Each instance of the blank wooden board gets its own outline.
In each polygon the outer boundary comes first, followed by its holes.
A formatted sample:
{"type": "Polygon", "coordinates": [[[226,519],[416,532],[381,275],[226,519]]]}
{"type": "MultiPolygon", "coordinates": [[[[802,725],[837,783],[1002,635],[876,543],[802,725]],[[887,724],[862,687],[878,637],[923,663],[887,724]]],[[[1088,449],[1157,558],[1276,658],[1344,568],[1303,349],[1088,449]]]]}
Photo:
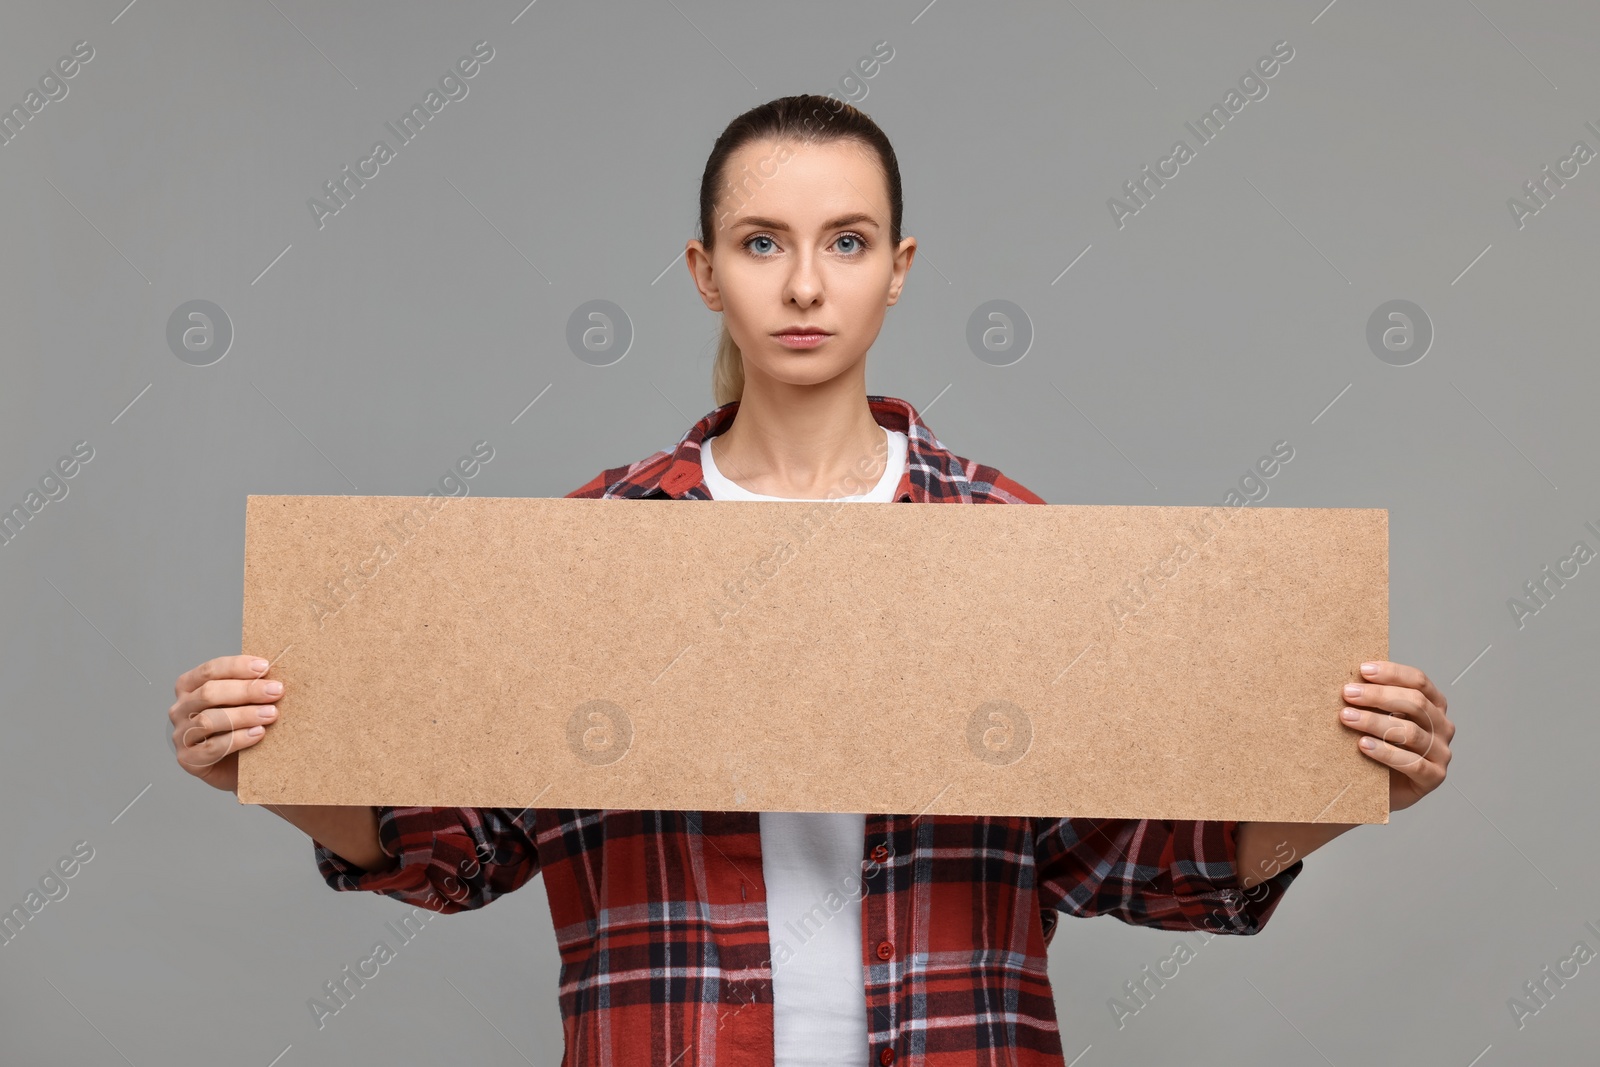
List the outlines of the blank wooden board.
{"type": "Polygon", "coordinates": [[[1339,724],[1340,689],[1363,661],[1388,659],[1388,513],[1381,509],[810,502],[252,495],[247,500],[242,650],[273,660],[270,676],[285,681],[278,722],[240,755],[239,800],[246,803],[870,812],[1363,823],[1388,821],[1388,770],[1358,752],[1355,732],[1339,724]]]}

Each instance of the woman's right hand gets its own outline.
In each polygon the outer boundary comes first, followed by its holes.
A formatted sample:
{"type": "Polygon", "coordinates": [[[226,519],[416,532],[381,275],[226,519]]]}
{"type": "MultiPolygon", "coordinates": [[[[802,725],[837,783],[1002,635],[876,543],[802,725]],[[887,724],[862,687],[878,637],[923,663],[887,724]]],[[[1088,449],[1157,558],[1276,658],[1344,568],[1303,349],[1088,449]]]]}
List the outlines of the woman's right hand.
{"type": "Polygon", "coordinates": [[[247,655],[215,657],[179,676],[175,685],[176,700],[169,710],[178,764],[185,770],[215,788],[237,793],[238,779],[238,751],[262,740],[266,727],[277,719],[276,701],[282,696],[282,683],[261,678],[270,665],[264,658],[247,655]]]}

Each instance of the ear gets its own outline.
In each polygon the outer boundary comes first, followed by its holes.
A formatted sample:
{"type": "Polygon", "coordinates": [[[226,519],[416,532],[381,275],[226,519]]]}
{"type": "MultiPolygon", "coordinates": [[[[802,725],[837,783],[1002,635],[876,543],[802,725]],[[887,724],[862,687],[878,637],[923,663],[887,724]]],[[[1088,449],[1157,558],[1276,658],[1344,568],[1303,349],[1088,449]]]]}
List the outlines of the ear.
{"type": "Polygon", "coordinates": [[[915,255],[916,241],[915,237],[904,237],[895,253],[891,283],[888,293],[887,305],[892,306],[897,303],[899,297],[915,255]]]}
{"type": "Polygon", "coordinates": [[[720,312],[724,310],[720,294],[720,290],[716,283],[709,253],[699,239],[691,239],[686,246],[686,263],[694,283],[706,307],[711,311],[720,312]]]}

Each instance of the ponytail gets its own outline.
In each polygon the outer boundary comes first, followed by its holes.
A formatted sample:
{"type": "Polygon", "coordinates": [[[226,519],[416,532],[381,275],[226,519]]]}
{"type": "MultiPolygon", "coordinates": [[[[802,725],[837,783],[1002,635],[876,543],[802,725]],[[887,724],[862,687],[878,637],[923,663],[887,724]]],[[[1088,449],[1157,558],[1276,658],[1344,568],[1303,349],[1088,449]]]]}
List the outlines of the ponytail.
{"type": "Polygon", "coordinates": [[[741,398],[744,385],[744,372],[742,354],[724,323],[720,328],[720,335],[712,373],[712,386],[714,405],[719,407],[741,398]]]}

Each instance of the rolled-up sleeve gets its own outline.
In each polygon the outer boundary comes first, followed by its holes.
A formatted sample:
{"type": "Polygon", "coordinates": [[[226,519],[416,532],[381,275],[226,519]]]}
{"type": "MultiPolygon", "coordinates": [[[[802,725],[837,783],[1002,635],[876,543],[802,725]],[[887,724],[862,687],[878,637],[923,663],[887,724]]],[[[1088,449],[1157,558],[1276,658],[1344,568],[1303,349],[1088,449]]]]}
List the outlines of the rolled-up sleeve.
{"type": "Polygon", "coordinates": [[[384,853],[400,861],[393,869],[373,872],[353,865],[313,839],[316,862],[325,882],[336,891],[371,891],[444,914],[479,908],[520,887],[539,872],[533,825],[536,809],[400,807],[377,807],[379,845],[384,853]]]}
{"type": "MultiPolygon", "coordinates": [[[[1216,933],[1255,934],[1263,928],[1287,889],[1304,868],[1300,859],[1249,889],[1243,889],[1236,866],[1238,825],[1234,821],[1041,819],[1037,821],[1036,852],[1041,906],[1076,916],[1110,915],[1130,924],[1173,930],[1201,929],[1216,933]]],[[[1054,922],[1048,920],[1048,934],[1054,934],[1054,922]]]]}

